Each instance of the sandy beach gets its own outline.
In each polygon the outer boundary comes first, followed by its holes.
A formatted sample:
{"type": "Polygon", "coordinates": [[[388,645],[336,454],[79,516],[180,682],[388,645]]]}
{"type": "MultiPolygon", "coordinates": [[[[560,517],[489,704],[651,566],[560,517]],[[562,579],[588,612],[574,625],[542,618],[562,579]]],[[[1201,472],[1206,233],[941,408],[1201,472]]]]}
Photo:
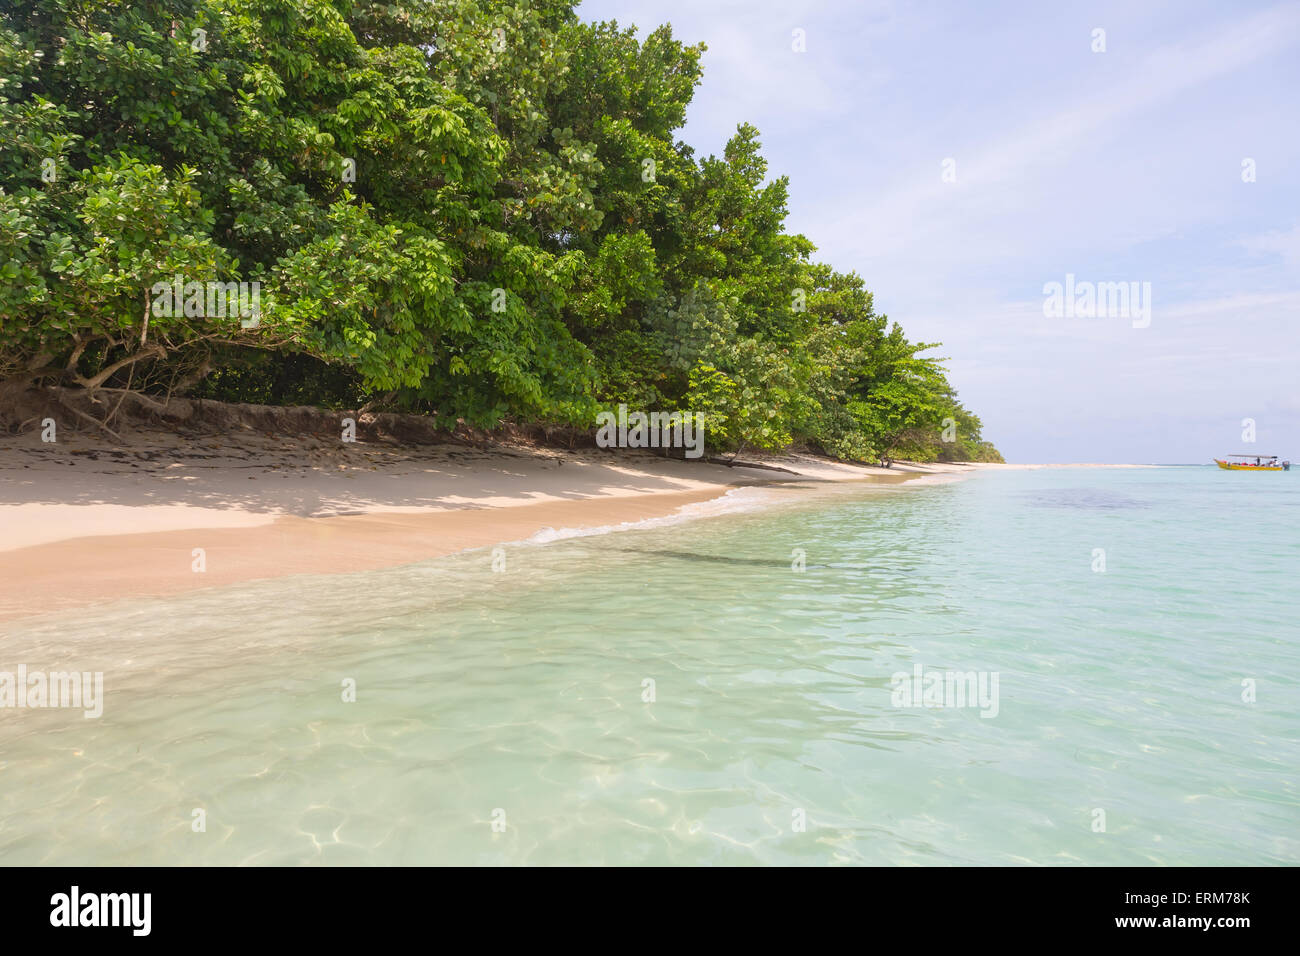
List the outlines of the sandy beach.
{"type": "Polygon", "coordinates": [[[125,446],[82,433],[44,444],[34,435],[0,441],[0,620],[135,596],[156,596],[283,575],[379,569],[528,538],[546,529],[590,529],[672,515],[684,506],[717,498],[733,487],[797,482],[900,481],[916,475],[970,471],[972,466],[895,464],[891,469],[843,464],[805,455],[763,456],[761,469],[676,460],[636,451],[561,450],[524,444],[399,446],[382,442],[337,443],[309,436],[231,435],[187,437],[163,430],[136,432],[125,446]]]}

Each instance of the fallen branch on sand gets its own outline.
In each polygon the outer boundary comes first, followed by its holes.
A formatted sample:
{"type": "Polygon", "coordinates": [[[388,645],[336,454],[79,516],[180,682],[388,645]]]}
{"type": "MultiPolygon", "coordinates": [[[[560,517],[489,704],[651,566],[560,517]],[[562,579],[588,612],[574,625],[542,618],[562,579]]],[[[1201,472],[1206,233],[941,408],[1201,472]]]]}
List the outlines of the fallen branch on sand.
{"type": "Polygon", "coordinates": [[[728,467],[743,467],[782,472],[802,477],[799,472],[784,467],[734,458],[726,459],[715,457],[708,457],[703,460],[709,463],[724,465],[728,467]]]}

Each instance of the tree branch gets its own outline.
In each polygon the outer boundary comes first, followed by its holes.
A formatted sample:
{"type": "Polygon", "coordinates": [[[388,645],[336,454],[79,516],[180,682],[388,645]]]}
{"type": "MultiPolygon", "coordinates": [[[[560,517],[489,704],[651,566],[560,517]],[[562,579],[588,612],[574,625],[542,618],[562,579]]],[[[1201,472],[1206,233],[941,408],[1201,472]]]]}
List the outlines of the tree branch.
{"type": "Polygon", "coordinates": [[[90,391],[97,389],[114,374],[119,370],[142,360],[152,357],[163,358],[167,352],[160,346],[155,346],[124,358],[104,369],[91,378],[85,378],[74,374],[75,382],[90,391]]]}

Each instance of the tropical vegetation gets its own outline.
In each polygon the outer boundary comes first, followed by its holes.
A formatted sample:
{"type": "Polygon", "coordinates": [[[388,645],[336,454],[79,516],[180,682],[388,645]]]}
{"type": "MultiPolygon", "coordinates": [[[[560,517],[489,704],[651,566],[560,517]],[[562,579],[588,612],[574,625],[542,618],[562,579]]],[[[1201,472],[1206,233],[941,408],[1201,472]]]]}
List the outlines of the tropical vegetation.
{"type": "Polygon", "coordinates": [[[769,173],[756,128],[742,122],[720,156],[699,157],[679,138],[701,73],[702,45],[681,42],[666,25],[647,33],[579,18],[569,0],[351,2],[343,0],[6,0],[0,19],[0,377],[11,385],[183,394],[231,401],[407,411],[490,429],[513,423],[593,428],[597,412],[617,406],[704,412],[713,447],[774,449],[799,445],[842,458],[999,459],[973,414],[961,405],[929,343],[911,341],[875,305],[861,277],[818,262],[810,239],[786,231],[788,180],[769,173]],[[200,295],[159,306],[172,283],[257,283],[258,312],[206,308],[200,295]]]}

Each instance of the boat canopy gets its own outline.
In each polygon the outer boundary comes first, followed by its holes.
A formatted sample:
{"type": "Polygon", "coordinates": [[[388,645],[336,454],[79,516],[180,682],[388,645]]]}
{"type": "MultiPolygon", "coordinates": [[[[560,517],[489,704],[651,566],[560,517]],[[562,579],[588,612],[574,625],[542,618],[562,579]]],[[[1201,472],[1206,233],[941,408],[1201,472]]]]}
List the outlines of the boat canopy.
{"type": "Polygon", "coordinates": [[[1254,454],[1242,455],[1226,455],[1225,458],[1257,459],[1275,459],[1279,456],[1274,455],[1254,454]]]}

